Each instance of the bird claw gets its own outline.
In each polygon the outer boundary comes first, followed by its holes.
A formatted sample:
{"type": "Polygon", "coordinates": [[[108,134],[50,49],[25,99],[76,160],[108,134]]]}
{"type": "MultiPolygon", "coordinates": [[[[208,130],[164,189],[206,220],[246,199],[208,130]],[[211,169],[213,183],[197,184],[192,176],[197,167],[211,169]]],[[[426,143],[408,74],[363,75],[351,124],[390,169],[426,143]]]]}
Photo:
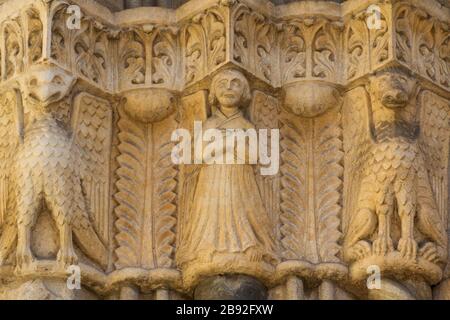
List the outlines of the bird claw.
{"type": "Polygon", "coordinates": [[[57,258],[58,263],[62,268],[66,268],[70,266],[71,265],[76,265],[78,262],[78,258],[76,254],[73,249],[68,248],[68,249],[63,250],[62,248],[58,253],[57,258]]]}
{"type": "Polygon", "coordinates": [[[388,253],[393,251],[393,245],[392,240],[388,237],[378,237],[373,243],[372,249],[374,255],[383,256],[387,254],[388,253]]]}
{"type": "Polygon", "coordinates": [[[410,238],[401,238],[399,241],[398,245],[398,249],[403,257],[407,259],[414,260],[416,259],[417,255],[417,243],[414,239],[410,238]]]}
{"type": "Polygon", "coordinates": [[[31,267],[34,262],[34,258],[29,248],[22,248],[24,249],[19,249],[17,253],[16,254],[16,266],[15,270],[18,272],[22,272],[31,269],[31,267]]]}
{"type": "Polygon", "coordinates": [[[428,261],[432,263],[438,263],[440,259],[439,256],[437,247],[434,243],[428,242],[419,250],[419,256],[428,261]]]}

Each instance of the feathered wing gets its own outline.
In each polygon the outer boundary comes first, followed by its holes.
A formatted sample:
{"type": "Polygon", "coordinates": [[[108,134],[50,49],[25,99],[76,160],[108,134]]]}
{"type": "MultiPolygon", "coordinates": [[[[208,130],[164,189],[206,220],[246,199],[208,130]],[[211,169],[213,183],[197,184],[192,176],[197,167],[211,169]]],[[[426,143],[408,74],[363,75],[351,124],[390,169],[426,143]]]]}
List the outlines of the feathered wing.
{"type": "MultiPolygon", "coordinates": [[[[257,130],[266,129],[268,134],[266,146],[263,146],[267,152],[267,156],[274,157],[271,153],[271,129],[278,129],[279,127],[278,119],[279,113],[279,105],[277,99],[262,92],[256,90],[254,93],[252,102],[250,108],[250,119],[255,126],[257,130]]],[[[279,198],[279,189],[280,187],[279,174],[277,173],[273,175],[261,175],[261,167],[267,167],[267,165],[262,165],[259,163],[255,168],[255,174],[258,185],[265,209],[266,209],[272,222],[275,223],[278,216],[280,203],[279,198]]]]}
{"type": "MultiPolygon", "coordinates": [[[[179,196],[179,214],[178,243],[177,247],[179,247],[182,242],[187,240],[183,238],[187,235],[186,234],[183,229],[189,218],[190,205],[192,205],[200,167],[192,164],[188,165],[182,164],[179,169],[179,188],[178,192],[179,196]]],[[[194,145],[193,136],[194,121],[200,121],[204,122],[208,116],[207,93],[206,91],[200,91],[182,98],[179,123],[179,129],[187,129],[191,134],[192,139],[191,143],[192,147],[194,145]]],[[[191,155],[193,158],[194,154],[192,149],[191,155]]]]}
{"type": "Polygon", "coordinates": [[[448,209],[448,162],[450,130],[449,126],[450,116],[449,105],[446,100],[429,91],[423,91],[419,97],[420,109],[420,129],[419,144],[427,172],[419,172],[418,187],[418,228],[425,236],[443,248],[447,248],[447,234],[446,234],[448,219],[447,215],[448,209]],[[431,193],[428,186],[431,185],[431,193]]]}
{"type": "Polygon", "coordinates": [[[371,134],[370,109],[370,103],[368,95],[365,88],[361,86],[348,91],[345,96],[342,112],[343,120],[344,154],[344,205],[343,228],[345,236],[344,243],[353,243],[358,235],[361,226],[358,223],[356,215],[357,205],[362,179],[362,173],[369,154],[369,150],[373,142],[371,134]],[[350,224],[353,227],[349,228],[350,224]]]}
{"type": "Polygon", "coordinates": [[[17,235],[15,224],[16,220],[15,215],[15,210],[13,198],[13,186],[10,179],[14,153],[21,139],[23,110],[22,109],[20,93],[15,90],[9,90],[0,94],[0,266],[4,261],[8,255],[17,235]]]}
{"type": "Polygon", "coordinates": [[[89,256],[101,263],[104,267],[107,263],[108,251],[105,245],[109,239],[109,199],[110,155],[112,128],[112,111],[109,102],[85,93],[81,93],[74,99],[74,111],[72,119],[72,128],[74,148],[78,148],[80,173],[87,206],[85,210],[80,210],[74,220],[73,229],[81,246],[89,256]]]}

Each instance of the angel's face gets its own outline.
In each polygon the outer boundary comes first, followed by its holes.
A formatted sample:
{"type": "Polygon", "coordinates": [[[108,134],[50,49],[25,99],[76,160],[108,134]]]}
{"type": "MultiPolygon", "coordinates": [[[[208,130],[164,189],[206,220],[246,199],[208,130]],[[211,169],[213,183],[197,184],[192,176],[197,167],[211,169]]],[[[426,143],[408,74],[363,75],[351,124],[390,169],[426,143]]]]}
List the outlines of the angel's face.
{"type": "Polygon", "coordinates": [[[45,66],[41,68],[37,68],[31,71],[29,75],[24,81],[23,90],[25,97],[24,97],[28,104],[41,106],[41,108],[45,108],[49,105],[62,99],[67,93],[69,91],[74,80],[72,76],[69,75],[57,67],[45,66]]]}
{"type": "Polygon", "coordinates": [[[239,105],[243,97],[245,86],[245,84],[241,76],[232,72],[222,73],[219,77],[215,83],[215,90],[216,98],[221,106],[226,107],[235,107],[239,105]]]}
{"type": "Polygon", "coordinates": [[[388,72],[375,77],[371,83],[372,88],[378,101],[382,101],[381,102],[385,107],[390,108],[400,108],[404,107],[408,104],[413,86],[413,82],[406,76],[400,73],[388,72]]]}

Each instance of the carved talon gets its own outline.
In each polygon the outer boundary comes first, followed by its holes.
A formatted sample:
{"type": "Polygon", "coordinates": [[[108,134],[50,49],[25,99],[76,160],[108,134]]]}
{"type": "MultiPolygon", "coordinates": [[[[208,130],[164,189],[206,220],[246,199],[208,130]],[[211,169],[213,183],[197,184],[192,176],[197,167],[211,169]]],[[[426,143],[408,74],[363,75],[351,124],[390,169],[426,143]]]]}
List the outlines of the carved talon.
{"type": "Polygon", "coordinates": [[[394,247],[392,241],[390,237],[378,237],[373,243],[373,253],[374,255],[383,256],[390,252],[392,252],[394,247]]]}
{"type": "Polygon", "coordinates": [[[407,259],[415,260],[417,256],[417,243],[414,239],[410,238],[406,238],[406,239],[403,238],[399,240],[398,249],[403,257],[407,259]]]}
{"type": "Polygon", "coordinates": [[[261,250],[252,247],[247,250],[247,254],[249,257],[250,261],[255,262],[257,262],[262,261],[263,257],[261,250]]]}
{"type": "Polygon", "coordinates": [[[370,256],[371,252],[371,245],[366,241],[361,240],[354,245],[348,248],[348,259],[353,260],[360,260],[368,256],[370,256]]]}
{"type": "Polygon", "coordinates": [[[34,257],[29,248],[25,248],[17,251],[16,256],[16,271],[20,272],[30,268],[31,266],[34,262],[34,257]]]}
{"type": "Polygon", "coordinates": [[[360,241],[354,245],[351,249],[351,256],[352,256],[357,260],[363,259],[371,254],[371,247],[369,243],[365,241],[360,241]]]}
{"type": "Polygon", "coordinates": [[[438,263],[440,259],[439,258],[438,250],[435,244],[430,242],[427,242],[419,251],[419,256],[432,263],[438,263]]]}
{"type": "Polygon", "coordinates": [[[57,256],[57,260],[61,267],[66,268],[71,265],[74,265],[78,263],[78,258],[76,254],[72,248],[64,250],[60,249],[57,256]]]}

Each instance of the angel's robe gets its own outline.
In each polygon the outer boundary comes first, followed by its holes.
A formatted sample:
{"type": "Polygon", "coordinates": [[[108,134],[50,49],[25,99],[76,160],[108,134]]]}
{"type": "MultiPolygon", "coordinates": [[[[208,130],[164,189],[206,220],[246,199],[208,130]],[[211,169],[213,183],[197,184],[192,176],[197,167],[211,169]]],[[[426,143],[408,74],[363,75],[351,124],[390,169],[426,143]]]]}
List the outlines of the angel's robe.
{"type": "MultiPolygon", "coordinates": [[[[275,231],[268,213],[264,206],[257,183],[253,166],[247,162],[243,164],[205,164],[199,165],[192,200],[186,213],[182,240],[179,245],[177,256],[178,261],[181,265],[194,260],[200,260],[200,262],[211,262],[213,258],[219,255],[234,256],[238,259],[247,258],[255,263],[259,258],[255,258],[255,254],[263,260],[270,263],[275,260],[275,242],[274,237],[275,231]]],[[[218,108],[211,117],[207,119],[203,125],[204,130],[213,128],[221,130],[224,136],[226,129],[254,129],[253,125],[245,119],[241,111],[239,111],[227,118],[218,108]]],[[[225,159],[227,150],[224,142],[223,150],[225,159]]],[[[247,144],[245,149],[247,153],[249,149],[247,144]]]]}

